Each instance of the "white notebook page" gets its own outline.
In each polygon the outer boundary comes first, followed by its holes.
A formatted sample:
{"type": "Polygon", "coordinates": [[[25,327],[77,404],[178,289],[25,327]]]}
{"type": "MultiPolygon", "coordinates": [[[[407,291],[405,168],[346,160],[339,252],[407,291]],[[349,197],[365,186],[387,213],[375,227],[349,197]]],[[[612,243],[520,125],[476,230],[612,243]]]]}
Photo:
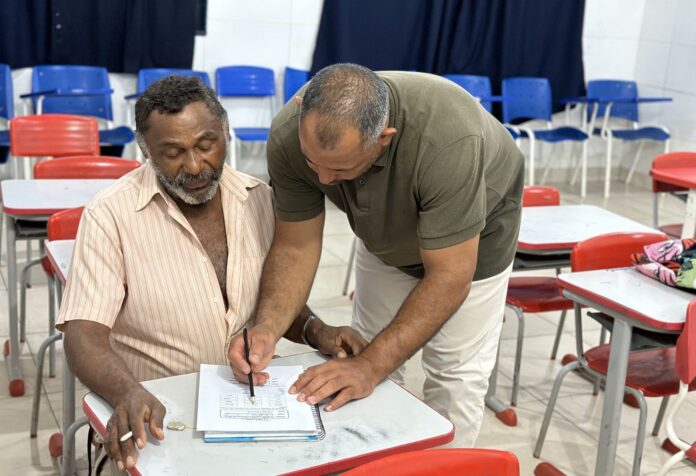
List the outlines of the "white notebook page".
{"type": "Polygon", "coordinates": [[[289,388],[303,371],[303,366],[271,366],[266,369],[270,376],[269,382],[262,386],[255,386],[256,403],[251,403],[248,385],[237,382],[229,367],[225,366],[201,364],[200,369],[196,431],[211,431],[237,433],[298,432],[313,432],[316,428],[311,406],[306,403],[297,401],[296,396],[288,393],[289,388]]]}

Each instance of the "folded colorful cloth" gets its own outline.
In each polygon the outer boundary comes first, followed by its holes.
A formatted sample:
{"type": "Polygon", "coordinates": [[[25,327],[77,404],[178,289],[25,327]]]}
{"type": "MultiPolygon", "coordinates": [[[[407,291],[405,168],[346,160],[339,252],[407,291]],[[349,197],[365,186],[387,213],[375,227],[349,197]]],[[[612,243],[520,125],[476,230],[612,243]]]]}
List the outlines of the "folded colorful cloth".
{"type": "Polygon", "coordinates": [[[642,254],[633,254],[632,259],[635,268],[644,274],[660,281],[670,286],[691,289],[696,289],[696,260],[696,245],[696,240],[690,239],[670,240],[646,245],[642,254]]]}

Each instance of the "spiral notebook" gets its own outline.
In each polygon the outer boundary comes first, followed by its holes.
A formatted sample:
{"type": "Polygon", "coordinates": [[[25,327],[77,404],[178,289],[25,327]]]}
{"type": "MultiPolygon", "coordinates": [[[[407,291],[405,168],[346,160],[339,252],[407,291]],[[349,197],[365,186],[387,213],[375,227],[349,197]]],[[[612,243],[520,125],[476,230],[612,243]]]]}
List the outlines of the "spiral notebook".
{"type": "Polygon", "coordinates": [[[200,368],[196,430],[204,432],[204,442],[282,441],[319,440],[324,439],[325,433],[318,406],[297,401],[296,396],[288,394],[288,389],[303,371],[303,366],[271,366],[266,369],[270,377],[265,385],[255,387],[255,403],[251,402],[248,385],[237,382],[229,367],[225,366],[202,364],[200,368]]]}

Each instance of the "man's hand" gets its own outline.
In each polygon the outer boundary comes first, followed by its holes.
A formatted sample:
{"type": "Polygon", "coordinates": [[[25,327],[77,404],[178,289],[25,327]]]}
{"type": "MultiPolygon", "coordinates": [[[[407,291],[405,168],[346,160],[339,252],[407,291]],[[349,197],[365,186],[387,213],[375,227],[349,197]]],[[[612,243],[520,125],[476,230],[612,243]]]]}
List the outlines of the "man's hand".
{"type": "Polygon", "coordinates": [[[245,356],[244,340],[241,332],[231,340],[228,352],[228,359],[234,375],[237,380],[242,383],[248,383],[248,372],[252,372],[253,381],[254,385],[260,385],[265,384],[269,378],[269,374],[263,371],[268,365],[274,354],[277,339],[274,333],[268,328],[262,325],[258,325],[248,329],[249,352],[250,368],[245,356]]]}
{"type": "Polygon", "coordinates": [[[319,325],[314,329],[310,329],[311,333],[307,336],[309,343],[313,345],[317,350],[323,354],[332,356],[340,359],[357,355],[369,344],[357,331],[348,326],[334,327],[318,321],[319,325]]]}
{"type": "Polygon", "coordinates": [[[117,465],[120,471],[134,468],[137,462],[138,454],[136,448],[143,449],[147,441],[144,422],[148,423],[150,434],[158,440],[164,440],[163,421],[166,410],[159,400],[141,386],[137,385],[125,395],[115,407],[114,412],[107,424],[104,439],[104,447],[108,455],[117,465]],[[134,436],[121,443],[120,438],[131,430],[134,436]]]}
{"type": "Polygon", "coordinates": [[[333,411],[351,400],[363,398],[371,394],[381,378],[375,374],[369,361],[359,356],[337,360],[333,360],[309,368],[298,377],[288,391],[292,394],[298,394],[298,400],[307,402],[311,404],[315,404],[332,395],[337,394],[325,407],[325,411],[333,411]]]}

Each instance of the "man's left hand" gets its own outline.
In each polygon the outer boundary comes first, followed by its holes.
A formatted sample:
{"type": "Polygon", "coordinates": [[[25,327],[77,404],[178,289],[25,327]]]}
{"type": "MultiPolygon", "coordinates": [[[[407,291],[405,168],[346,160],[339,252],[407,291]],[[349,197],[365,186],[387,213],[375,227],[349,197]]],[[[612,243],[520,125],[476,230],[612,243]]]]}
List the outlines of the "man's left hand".
{"type": "Polygon", "coordinates": [[[369,361],[359,355],[354,357],[331,361],[309,368],[299,376],[290,389],[290,394],[297,394],[298,401],[305,401],[311,404],[315,404],[332,395],[337,394],[325,407],[325,411],[333,411],[351,400],[363,398],[370,395],[381,379],[374,371],[369,361]]]}

